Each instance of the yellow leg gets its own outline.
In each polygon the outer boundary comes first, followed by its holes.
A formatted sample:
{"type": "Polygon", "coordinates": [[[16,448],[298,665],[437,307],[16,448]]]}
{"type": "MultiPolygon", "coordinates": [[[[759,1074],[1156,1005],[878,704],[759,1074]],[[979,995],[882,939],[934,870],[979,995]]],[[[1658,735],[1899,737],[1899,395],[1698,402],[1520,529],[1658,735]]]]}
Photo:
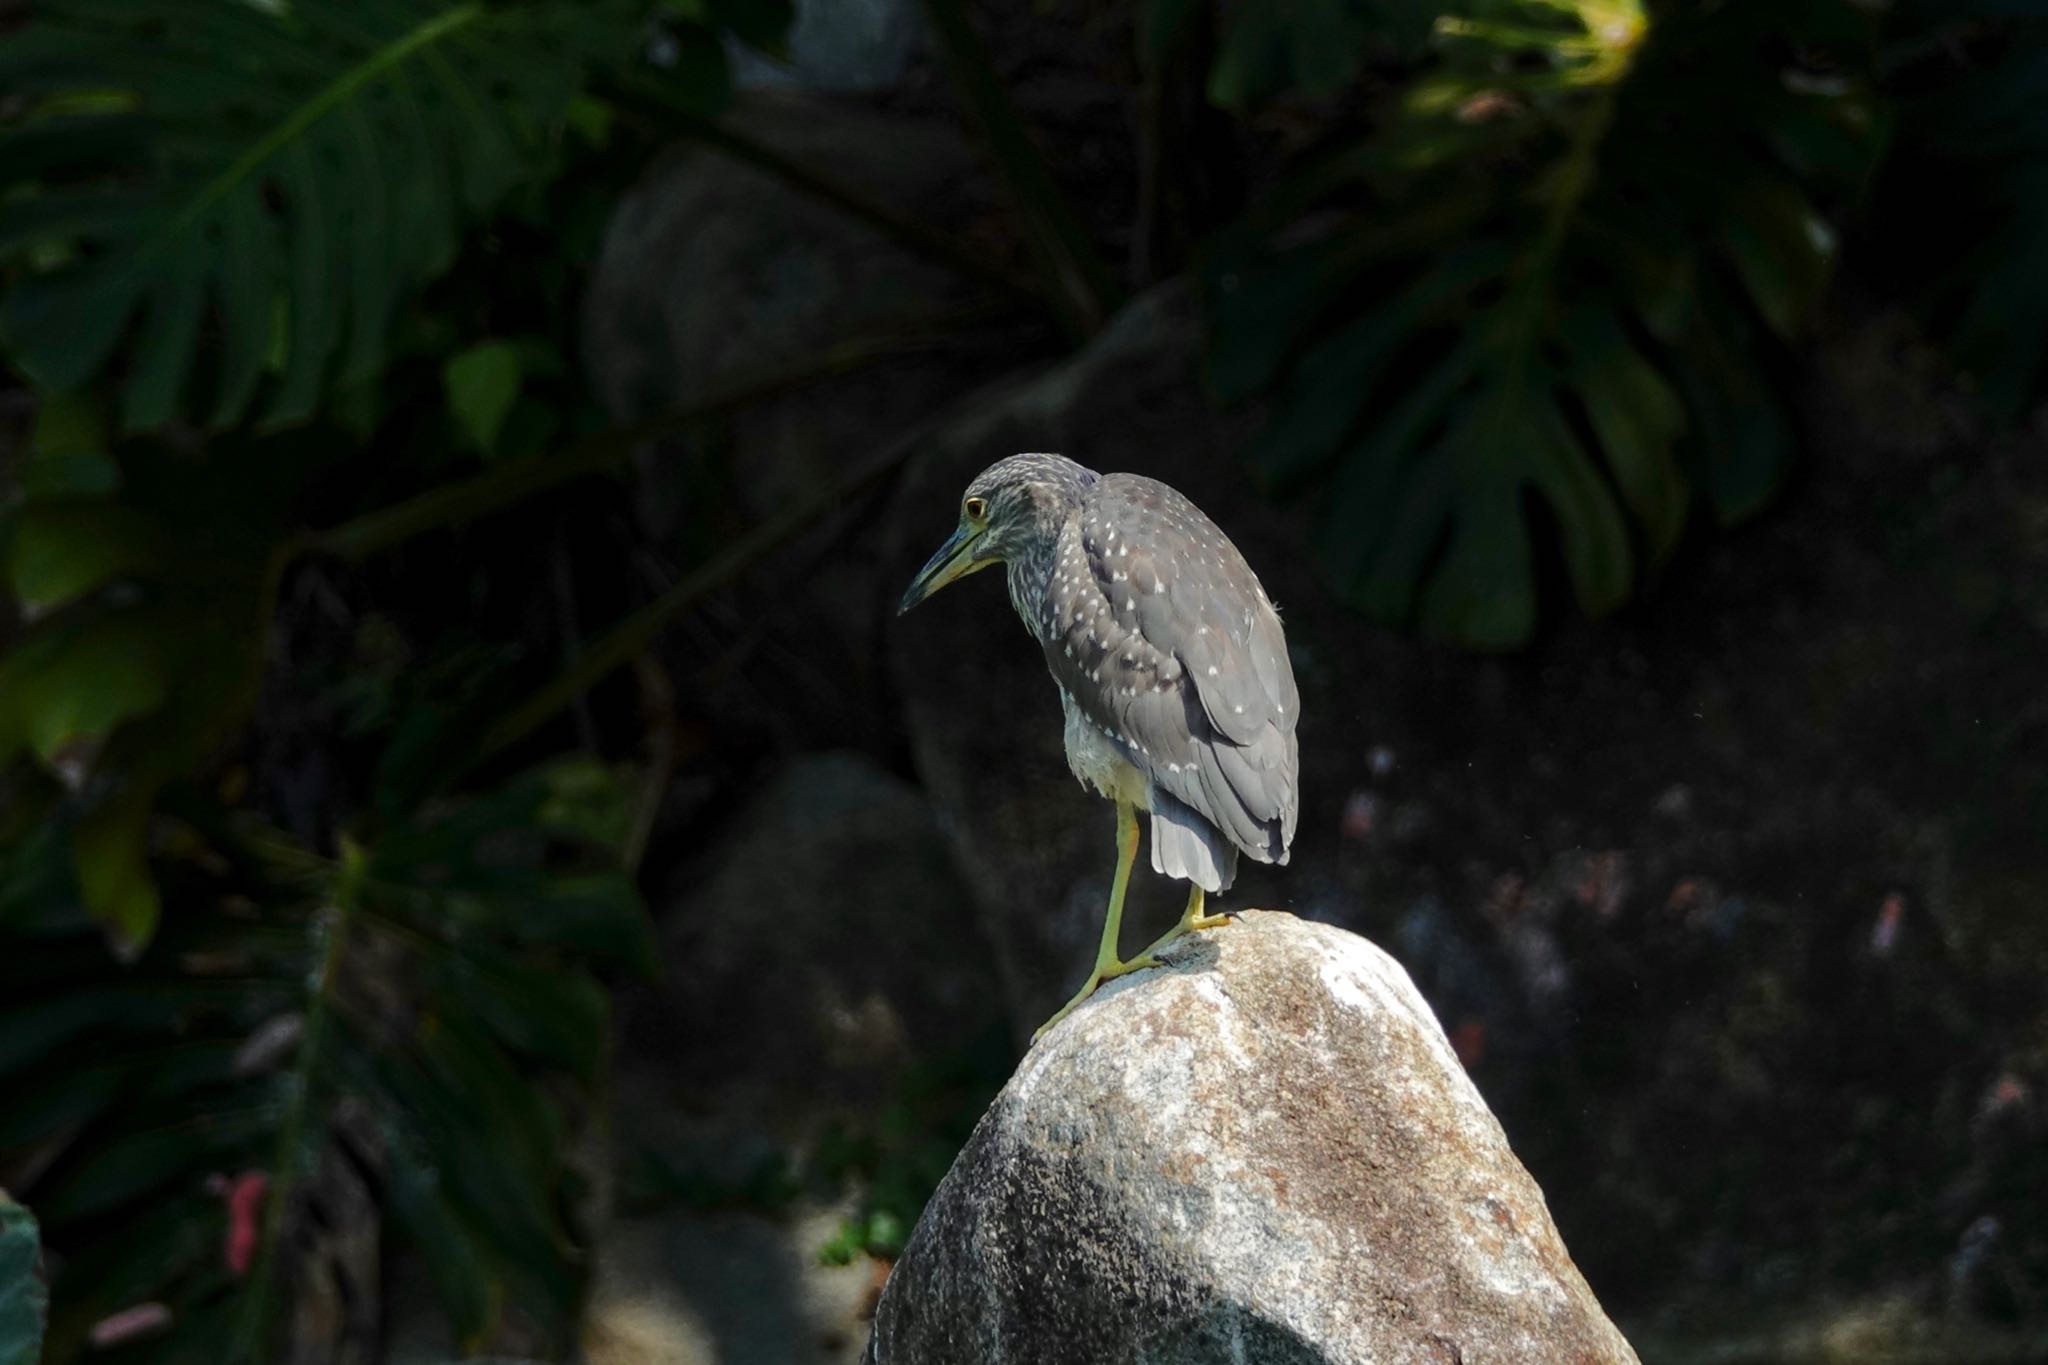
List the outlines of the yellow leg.
{"type": "Polygon", "coordinates": [[[1204,915],[1205,892],[1199,885],[1191,885],[1189,897],[1181,920],[1145,950],[1141,957],[1150,958],[1187,933],[1219,927],[1229,922],[1230,916],[1226,914],[1204,915]]]}
{"type": "Polygon", "coordinates": [[[1034,1043],[1090,996],[1101,982],[1141,969],[1159,965],[1148,953],[1126,962],[1118,959],[1121,917],[1130,874],[1138,849],[1139,833],[1135,809],[1130,803],[1118,801],[1117,836],[1118,859],[1097,956],[1089,977],[1076,995],[1033,1034],[1034,1043]]]}

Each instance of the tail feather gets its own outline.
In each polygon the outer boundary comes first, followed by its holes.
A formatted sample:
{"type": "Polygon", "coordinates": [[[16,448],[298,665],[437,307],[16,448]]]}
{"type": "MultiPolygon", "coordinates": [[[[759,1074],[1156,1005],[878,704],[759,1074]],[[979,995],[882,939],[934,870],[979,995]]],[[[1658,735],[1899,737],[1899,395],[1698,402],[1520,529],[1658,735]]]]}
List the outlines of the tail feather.
{"type": "Polygon", "coordinates": [[[1170,877],[1189,881],[1211,893],[1227,889],[1234,879],[1239,850],[1207,820],[1173,796],[1154,787],[1151,806],[1151,862],[1154,870],[1170,877]]]}

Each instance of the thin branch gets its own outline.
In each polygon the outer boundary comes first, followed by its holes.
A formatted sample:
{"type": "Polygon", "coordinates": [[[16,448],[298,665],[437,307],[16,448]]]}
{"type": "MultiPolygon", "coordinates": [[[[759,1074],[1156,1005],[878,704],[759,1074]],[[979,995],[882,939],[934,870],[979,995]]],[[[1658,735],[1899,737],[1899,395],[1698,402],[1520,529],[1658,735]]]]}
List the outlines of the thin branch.
{"type": "Polygon", "coordinates": [[[675,765],[677,742],[674,690],[665,670],[652,658],[643,654],[634,664],[639,685],[642,716],[646,729],[646,766],[639,788],[632,824],[622,854],[622,862],[629,875],[637,875],[650,842],[675,765]]]}
{"type": "Polygon", "coordinates": [[[896,212],[889,205],[783,154],[775,148],[707,118],[635,89],[607,91],[607,98],[630,109],[646,112],[654,123],[666,123],[684,135],[741,162],[766,172],[791,188],[857,219],[906,249],[923,256],[1005,296],[1039,306],[1046,306],[1040,289],[1030,280],[962,245],[952,237],[896,212]]]}

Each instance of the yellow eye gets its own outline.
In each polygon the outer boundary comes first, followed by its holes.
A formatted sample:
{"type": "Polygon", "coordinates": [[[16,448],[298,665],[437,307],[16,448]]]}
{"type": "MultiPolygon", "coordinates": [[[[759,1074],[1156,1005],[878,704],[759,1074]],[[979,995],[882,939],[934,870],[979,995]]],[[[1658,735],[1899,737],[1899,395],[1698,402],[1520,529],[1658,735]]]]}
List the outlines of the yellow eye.
{"type": "Polygon", "coordinates": [[[964,513],[968,520],[975,522],[982,522],[986,520],[988,512],[988,505],[986,500],[978,496],[966,498],[964,505],[964,513]]]}

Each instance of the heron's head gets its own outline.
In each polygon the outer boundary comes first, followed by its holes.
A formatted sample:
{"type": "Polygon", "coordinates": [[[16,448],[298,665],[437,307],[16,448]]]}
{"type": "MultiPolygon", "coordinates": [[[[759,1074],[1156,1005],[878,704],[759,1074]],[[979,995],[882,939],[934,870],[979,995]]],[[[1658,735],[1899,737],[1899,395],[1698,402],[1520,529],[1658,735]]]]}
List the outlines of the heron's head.
{"type": "Polygon", "coordinates": [[[973,480],[962,496],[957,529],[916,575],[899,605],[900,615],[951,582],[995,563],[1023,558],[1035,549],[1048,553],[1067,515],[1078,505],[1083,490],[1097,479],[1095,472],[1059,455],[1021,454],[996,462],[973,480]]]}

